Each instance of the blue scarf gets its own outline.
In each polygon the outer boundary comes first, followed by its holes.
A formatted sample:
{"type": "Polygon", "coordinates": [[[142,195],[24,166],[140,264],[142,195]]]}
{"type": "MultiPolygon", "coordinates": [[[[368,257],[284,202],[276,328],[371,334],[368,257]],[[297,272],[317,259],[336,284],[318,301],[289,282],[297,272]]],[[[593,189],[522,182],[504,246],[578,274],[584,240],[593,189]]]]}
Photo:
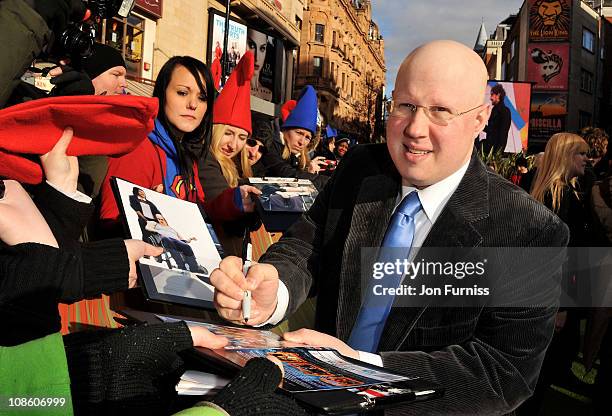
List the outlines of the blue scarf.
{"type": "Polygon", "coordinates": [[[164,178],[164,194],[177,198],[181,198],[175,191],[173,185],[177,176],[180,176],[180,172],[179,167],[180,163],[175,145],[167,132],[157,117],[155,120],[155,128],[148,136],[149,139],[163,150],[166,156],[166,172],[164,178]]]}

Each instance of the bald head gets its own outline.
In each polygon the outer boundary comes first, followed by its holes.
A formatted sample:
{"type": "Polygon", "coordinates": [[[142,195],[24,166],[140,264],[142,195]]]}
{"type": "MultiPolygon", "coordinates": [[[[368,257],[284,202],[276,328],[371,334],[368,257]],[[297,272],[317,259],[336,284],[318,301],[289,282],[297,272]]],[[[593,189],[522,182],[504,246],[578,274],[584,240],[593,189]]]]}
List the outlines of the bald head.
{"type": "Polygon", "coordinates": [[[460,94],[464,101],[463,105],[476,105],[482,103],[485,94],[488,77],[487,69],[481,57],[472,50],[460,43],[448,40],[440,40],[425,44],[417,48],[405,58],[399,69],[396,80],[396,90],[406,87],[405,83],[417,81],[432,84],[446,85],[455,87],[455,93],[460,94]]]}
{"type": "Polygon", "coordinates": [[[387,123],[387,147],[404,184],[423,188],[436,183],[456,172],[470,160],[474,146],[474,139],[483,129],[490,115],[491,106],[485,103],[485,94],[488,75],[485,65],[479,56],[463,45],[452,41],[435,41],[417,48],[406,58],[399,69],[393,93],[393,108],[387,123]]]}

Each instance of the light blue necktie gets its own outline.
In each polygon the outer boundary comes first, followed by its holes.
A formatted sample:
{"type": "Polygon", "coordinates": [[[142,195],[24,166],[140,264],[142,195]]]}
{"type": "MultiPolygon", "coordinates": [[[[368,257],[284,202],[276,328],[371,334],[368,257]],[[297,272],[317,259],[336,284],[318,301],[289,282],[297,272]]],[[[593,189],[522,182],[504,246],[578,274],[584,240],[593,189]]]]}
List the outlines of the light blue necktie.
{"type": "MultiPolygon", "coordinates": [[[[380,280],[371,279],[355,324],[347,343],[354,349],[369,352],[375,352],[378,346],[383,329],[394,300],[394,296],[375,296],[373,289],[374,285],[380,285],[384,288],[397,288],[401,282],[403,275],[395,273],[391,275],[386,275],[380,280]]],[[[394,263],[398,260],[402,261],[408,258],[414,237],[415,229],[414,217],[422,208],[418,193],[414,191],[405,197],[395,211],[387,228],[378,257],[377,262],[394,263]]]]}

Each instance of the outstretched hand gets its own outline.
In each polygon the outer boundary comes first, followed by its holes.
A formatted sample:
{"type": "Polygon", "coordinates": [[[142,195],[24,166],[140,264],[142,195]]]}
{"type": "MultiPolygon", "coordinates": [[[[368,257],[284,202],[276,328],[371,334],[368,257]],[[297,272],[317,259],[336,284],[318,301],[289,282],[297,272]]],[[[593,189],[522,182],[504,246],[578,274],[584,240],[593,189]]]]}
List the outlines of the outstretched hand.
{"type": "Polygon", "coordinates": [[[241,196],[242,204],[245,212],[249,213],[254,211],[255,207],[255,203],[251,195],[257,196],[261,195],[261,191],[257,188],[253,186],[249,185],[243,185],[239,187],[241,196]]]}
{"type": "Polygon", "coordinates": [[[144,256],[158,256],[162,254],[163,248],[154,246],[139,240],[130,239],[132,240],[124,240],[130,265],[128,281],[128,288],[134,288],[137,282],[136,263],[138,260],[144,256]]]}

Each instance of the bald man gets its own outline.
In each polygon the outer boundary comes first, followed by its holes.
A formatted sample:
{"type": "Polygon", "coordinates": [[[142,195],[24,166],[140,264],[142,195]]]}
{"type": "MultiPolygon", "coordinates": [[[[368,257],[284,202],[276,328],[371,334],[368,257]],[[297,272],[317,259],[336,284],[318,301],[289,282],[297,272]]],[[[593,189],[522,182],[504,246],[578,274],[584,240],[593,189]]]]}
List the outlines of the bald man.
{"type": "Polygon", "coordinates": [[[390,415],[478,414],[487,415],[510,413],[532,393],[546,349],[553,333],[559,291],[552,287],[540,294],[537,308],[519,302],[535,294],[529,287],[534,278],[553,282],[562,261],[557,257],[539,268],[545,259],[511,259],[490,296],[484,297],[478,307],[445,307],[438,304],[407,306],[396,298],[392,308],[372,307],[371,298],[372,264],[364,261],[364,249],[377,246],[381,257],[387,247],[408,246],[404,258],[412,259],[425,248],[490,247],[564,247],[568,241],[568,230],[558,218],[514,185],[487,170],[474,151],[473,140],[485,126],[491,110],[484,102],[487,73],[481,58],[465,46],[451,41],[436,41],[417,48],[403,61],[396,78],[392,109],[387,126],[387,144],[360,145],[349,151],[312,207],[244,276],[239,258],[226,258],[212,275],[217,309],[224,318],[239,324],[242,320],[240,305],[244,289],[251,289],[254,303],[248,325],[274,324],[295,311],[308,296],[317,295],[315,331],[303,329],[283,335],[287,340],[335,348],[344,355],[442,384],[446,391],[442,399],[402,405],[386,411],[390,415]],[[505,300],[504,309],[493,303],[493,297],[505,300]],[[404,242],[390,244],[395,237],[404,242]]]}

